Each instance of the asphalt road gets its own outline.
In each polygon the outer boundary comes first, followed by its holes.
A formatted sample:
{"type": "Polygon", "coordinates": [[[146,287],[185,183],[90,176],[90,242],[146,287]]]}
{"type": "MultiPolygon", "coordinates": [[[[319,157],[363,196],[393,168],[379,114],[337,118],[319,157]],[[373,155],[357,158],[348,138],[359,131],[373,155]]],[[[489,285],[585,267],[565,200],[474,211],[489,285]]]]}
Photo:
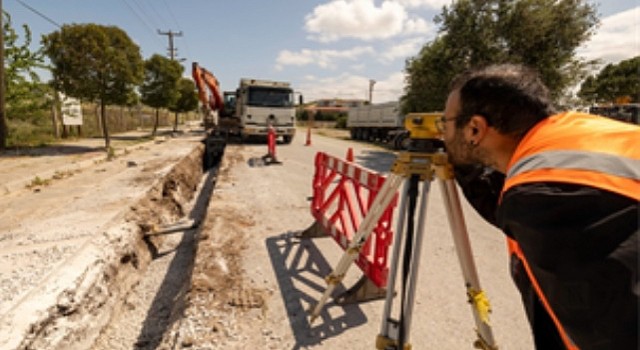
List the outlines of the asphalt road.
{"type": "MultiPolygon", "coordinates": [[[[158,242],[146,268],[127,255],[112,254],[109,258],[128,268],[129,273],[138,273],[136,279],[120,272],[122,286],[133,286],[130,291],[119,291],[92,301],[96,308],[84,310],[91,314],[109,307],[109,317],[89,322],[79,310],[65,312],[68,303],[54,300],[58,326],[83,325],[75,349],[169,349],[189,347],[199,349],[373,349],[380,329],[384,300],[340,307],[330,300],[315,323],[310,325],[308,311],[326,289],[325,276],[334,269],[344,250],[331,238],[298,239],[293,236],[314,224],[309,210],[315,156],[320,151],[343,159],[351,148],[355,162],[373,171],[387,173],[397,154],[384,148],[314,130],[309,146],[302,129],[290,145],[277,145],[276,152],[280,165],[263,165],[259,159],[267,152],[266,144],[229,144],[217,175],[203,174],[197,192],[216,179],[211,198],[196,194],[193,203],[181,203],[182,210],[206,210],[205,219],[197,230],[182,230],[158,242]],[[99,332],[98,343],[92,343],[99,332]]],[[[134,239],[137,235],[122,213],[134,206],[141,208],[163,200],[152,198],[147,204],[137,201],[160,180],[159,192],[164,192],[161,180],[171,167],[198,145],[197,138],[155,143],[122,153],[114,163],[82,159],[82,169],[50,174],[51,184],[25,188],[35,172],[12,162],[15,174],[5,171],[0,178],[12,179],[13,187],[6,187],[0,213],[0,243],[3,249],[0,277],[0,315],[4,319],[14,311],[38,309],[33,305],[16,309],[14,303],[47,290],[59,274],[84,265],[67,264],[77,260],[91,241],[93,256],[103,259],[110,250],[121,251],[129,244],[142,244],[115,238],[96,241],[95,237],[107,236],[114,219],[133,232],[124,236],[134,239]]],[[[439,187],[435,182],[428,193],[423,244],[410,339],[414,349],[471,349],[475,338],[474,324],[439,187]]],[[[500,232],[483,221],[463,200],[463,208],[480,280],[492,306],[491,322],[495,338],[500,349],[533,349],[532,341],[519,296],[510,278],[504,239],[500,232]]],[[[352,266],[336,292],[345,291],[363,275],[357,266],[352,266]]],[[[58,159],[46,157],[33,160],[33,170],[47,171],[45,160],[60,164],[58,159]]],[[[0,329],[0,339],[7,338],[7,327],[0,329]]],[[[26,321],[34,315],[21,315],[26,321]]],[[[153,210],[145,216],[155,218],[153,210]]],[[[77,277],[85,272],[72,271],[77,277]]],[[[181,219],[169,214],[171,220],[181,219]]]]}
{"type": "MultiPolygon", "coordinates": [[[[276,153],[281,165],[260,166],[259,158],[266,153],[266,145],[232,145],[228,147],[223,162],[223,175],[218,179],[208,215],[214,221],[203,229],[209,243],[201,243],[201,248],[211,244],[213,249],[200,248],[195,264],[192,291],[184,318],[171,329],[164,344],[169,348],[188,345],[201,349],[239,349],[250,348],[273,349],[372,349],[380,331],[384,300],[340,307],[330,301],[314,324],[309,323],[309,310],[320,298],[326,287],[324,278],[335,266],[344,252],[332,238],[297,239],[293,236],[314,223],[309,210],[315,155],[321,151],[344,159],[350,147],[358,164],[383,173],[389,170],[396,154],[384,148],[340,138],[322,136],[320,131],[313,131],[310,145],[305,145],[305,135],[298,135],[291,145],[277,145],[276,153]],[[224,277],[228,284],[227,290],[251,291],[250,295],[261,295],[260,301],[252,307],[241,307],[234,301],[238,293],[226,297],[223,290],[202,288],[202,280],[220,280],[224,277]],[[227,255],[223,247],[235,247],[239,250],[227,255]]],[[[410,339],[414,349],[471,349],[475,338],[474,323],[439,188],[435,183],[429,192],[427,210],[423,214],[425,229],[410,339]]],[[[491,322],[495,339],[500,349],[533,349],[531,337],[519,297],[507,271],[508,266],[504,238],[497,230],[484,222],[467,204],[462,203],[481,283],[492,305],[491,322]]],[[[353,265],[336,292],[345,291],[362,276],[362,272],[353,265]]]]}

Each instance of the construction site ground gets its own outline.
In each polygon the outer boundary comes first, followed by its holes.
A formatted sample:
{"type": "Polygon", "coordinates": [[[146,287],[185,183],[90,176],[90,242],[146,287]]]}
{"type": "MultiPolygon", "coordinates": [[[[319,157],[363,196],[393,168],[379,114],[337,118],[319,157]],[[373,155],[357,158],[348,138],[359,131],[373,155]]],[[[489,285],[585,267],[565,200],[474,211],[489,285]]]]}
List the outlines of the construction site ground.
{"type": "MultiPolygon", "coordinates": [[[[326,287],[324,277],[333,269],[344,252],[332,238],[298,239],[294,235],[314,224],[309,210],[315,153],[321,151],[343,158],[350,147],[357,163],[375,171],[388,172],[396,154],[378,146],[348,141],[344,132],[314,129],[308,146],[302,128],[290,145],[277,144],[278,164],[268,165],[260,160],[268,148],[262,143],[229,143],[218,167],[202,171],[202,131],[185,129],[182,133],[140,141],[141,133],[114,136],[115,159],[107,160],[100,140],[77,140],[25,154],[11,151],[0,156],[0,349],[373,349],[380,329],[384,300],[344,306],[329,302],[316,322],[309,325],[308,308],[319,299],[326,287]]],[[[410,338],[414,349],[471,349],[475,339],[474,324],[439,189],[433,185],[426,214],[425,237],[410,338]]],[[[463,206],[481,282],[492,304],[491,324],[500,349],[533,349],[533,345],[518,293],[510,280],[503,236],[479,217],[465,202],[463,206]]],[[[336,292],[342,292],[361,277],[361,271],[354,265],[336,292]]]]}

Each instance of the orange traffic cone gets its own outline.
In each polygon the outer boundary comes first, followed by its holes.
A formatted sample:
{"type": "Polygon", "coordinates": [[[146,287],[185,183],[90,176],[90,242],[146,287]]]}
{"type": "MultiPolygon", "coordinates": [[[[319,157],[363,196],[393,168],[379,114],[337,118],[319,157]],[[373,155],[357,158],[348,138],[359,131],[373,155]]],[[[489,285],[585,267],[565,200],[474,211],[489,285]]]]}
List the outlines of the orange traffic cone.
{"type": "Polygon", "coordinates": [[[354,157],[352,148],[348,148],[347,154],[346,156],[346,160],[350,162],[352,162],[354,161],[354,157]]]}
{"type": "Polygon", "coordinates": [[[311,144],[311,131],[310,126],[307,131],[307,136],[305,146],[310,146],[311,144]]]}

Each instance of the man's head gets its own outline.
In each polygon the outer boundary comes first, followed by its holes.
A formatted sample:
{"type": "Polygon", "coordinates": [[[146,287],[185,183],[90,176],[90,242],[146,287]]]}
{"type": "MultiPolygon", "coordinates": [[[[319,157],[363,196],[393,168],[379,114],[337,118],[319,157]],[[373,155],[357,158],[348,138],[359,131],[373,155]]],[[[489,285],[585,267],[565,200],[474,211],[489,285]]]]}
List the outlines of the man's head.
{"type": "Polygon", "coordinates": [[[452,162],[460,164],[480,163],[500,168],[506,156],[503,152],[512,152],[515,147],[524,134],[540,121],[556,112],[551,103],[548,90],[534,71],[523,66],[510,64],[491,66],[462,74],[453,81],[445,110],[445,143],[452,162]]]}

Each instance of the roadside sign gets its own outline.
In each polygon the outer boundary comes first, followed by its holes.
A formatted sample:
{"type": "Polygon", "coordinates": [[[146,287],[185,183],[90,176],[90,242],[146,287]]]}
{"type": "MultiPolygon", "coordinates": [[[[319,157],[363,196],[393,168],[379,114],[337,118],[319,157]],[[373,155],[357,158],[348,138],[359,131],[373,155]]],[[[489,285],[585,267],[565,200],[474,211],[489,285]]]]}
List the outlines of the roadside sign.
{"type": "Polygon", "coordinates": [[[65,96],[64,94],[60,93],[61,109],[62,119],[63,125],[82,125],[83,123],[82,112],[80,100],[70,97],[65,96]]]}

